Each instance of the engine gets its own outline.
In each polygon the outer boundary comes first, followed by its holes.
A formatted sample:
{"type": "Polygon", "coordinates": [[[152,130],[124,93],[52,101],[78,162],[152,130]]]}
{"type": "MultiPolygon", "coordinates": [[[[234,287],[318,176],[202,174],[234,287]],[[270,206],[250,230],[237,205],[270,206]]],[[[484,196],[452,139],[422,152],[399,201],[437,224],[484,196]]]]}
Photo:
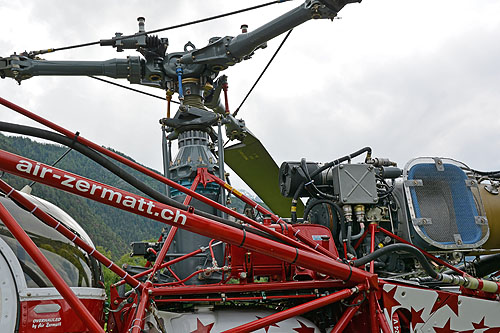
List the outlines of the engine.
{"type": "MultiPolygon", "coordinates": [[[[364,163],[351,163],[350,158],[342,162],[322,164],[309,162],[285,162],[281,165],[279,174],[281,194],[296,200],[301,197],[308,198],[302,222],[295,217],[296,222],[319,224],[330,229],[341,257],[348,259],[360,258],[379,248],[395,243],[408,243],[439,256],[456,265],[467,255],[495,253],[499,247],[498,227],[499,207],[498,184],[495,173],[483,173],[471,169],[461,162],[446,158],[417,158],[410,161],[401,169],[388,159],[372,159],[369,155],[364,163]],[[376,233],[369,233],[370,225],[377,229],[376,233]]],[[[374,270],[383,276],[392,276],[417,271],[418,265],[413,258],[402,253],[379,257],[374,263],[374,270]]]]}

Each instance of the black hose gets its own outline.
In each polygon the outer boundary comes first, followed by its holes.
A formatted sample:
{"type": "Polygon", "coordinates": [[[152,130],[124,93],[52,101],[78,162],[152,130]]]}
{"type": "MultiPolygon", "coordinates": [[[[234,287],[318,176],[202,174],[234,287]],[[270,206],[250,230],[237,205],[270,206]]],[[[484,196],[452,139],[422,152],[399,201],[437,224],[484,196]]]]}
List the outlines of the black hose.
{"type": "MultiPolygon", "coordinates": [[[[366,160],[372,157],[371,156],[372,151],[371,147],[364,147],[355,152],[325,164],[321,167],[312,172],[309,176],[311,180],[317,175],[323,171],[331,167],[358,156],[366,152],[367,154],[366,160]]],[[[297,221],[296,208],[298,201],[299,196],[305,184],[304,180],[298,187],[294,194],[292,201],[291,214],[291,218],[293,224],[297,221]]]]}
{"type": "MultiPolygon", "coordinates": [[[[72,148],[76,150],[105,168],[137,189],[154,199],[164,204],[169,205],[182,210],[187,211],[188,207],[168,197],[154,189],[92,149],[84,145],[77,141],[53,132],[33,127],[3,122],[0,122],[0,131],[2,131],[24,135],[32,136],[59,143],[72,148]]],[[[203,211],[196,210],[194,214],[240,229],[244,228],[238,223],[207,213],[203,211]]],[[[250,228],[247,228],[246,231],[269,239],[278,240],[262,231],[250,228]]]]}
{"type": "MultiPolygon", "coordinates": [[[[474,261],[471,263],[467,263],[467,266],[462,265],[456,268],[466,272],[469,266],[473,271],[468,273],[478,278],[482,278],[486,276],[499,270],[500,268],[500,254],[492,254],[494,255],[482,256],[479,261],[474,261]]],[[[443,273],[450,274],[456,274],[456,271],[448,270],[443,273]]]]}
{"type": "Polygon", "coordinates": [[[359,259],[352,261],[353,266],[358,267],[368,263],[382,256],[393,252],[400,251],[406,252],[413,255],[419,262],[426,273],[431,277],[435,279],[439,279],[439,275],[433,268],[421,251],[414,247],[410,245],[406,244],[392,244],[381,248],[359,259]]]}
{"type": "MultiPolygon", "coordinates": [[[[307,205],[304,211],[303,219],[306,220],[312,208],[320,204],[327,204],[331,206],[337,213],[339,217],[342,237],[342,239],[346,239],[347,238],[345,217],[344,213],[342,209],[339,205],[332,201],[327,199],[319,199],[314,202],[310,205],[307,205]]],[[[332,232],[333,234],[333,229],[332,232]]]]}

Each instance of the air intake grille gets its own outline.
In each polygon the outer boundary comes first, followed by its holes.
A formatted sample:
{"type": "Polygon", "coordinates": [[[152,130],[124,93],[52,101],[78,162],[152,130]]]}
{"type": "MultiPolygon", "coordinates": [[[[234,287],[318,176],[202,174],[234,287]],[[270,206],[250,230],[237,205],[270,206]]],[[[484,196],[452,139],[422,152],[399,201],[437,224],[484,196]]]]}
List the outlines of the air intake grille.
{"type": "Polygon", "coordinates": [[[481,203],[474,200],[472,190],[477,191],[477,184],[468,178],[458,162],[444,159],[425,159],[426,163],[416,163],[419,159],[412,162],[410,169],[405,169],[407,197],[412,218],[412,226],[423,239],[431,245],[441,248],[452,249],[478,246],[486,241],[488,236],[488,228],[481,203]]]}

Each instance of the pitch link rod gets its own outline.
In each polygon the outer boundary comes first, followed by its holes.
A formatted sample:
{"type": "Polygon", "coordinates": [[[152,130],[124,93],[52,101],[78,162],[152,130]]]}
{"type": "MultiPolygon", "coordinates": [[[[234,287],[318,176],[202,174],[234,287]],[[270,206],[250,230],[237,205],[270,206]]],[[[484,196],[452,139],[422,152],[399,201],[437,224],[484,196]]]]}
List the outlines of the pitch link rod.
{"type": "Polygon", "coordinates": [[[132,168],[182,192],[194,198],[230,215],[247,223],[258,229],[262,230],[279,239],[303,250],[318,253],[320,253],[308,246],[265,226],[256,222],[241,214],[208,198],[177,183],[146,168],[121,156],[86,139],[81,136],[75,138],[75,134],[64,128],[17,105],[0,97],[0,104],[5,106],[39,123],[52,129],[61,134],[101,153],[132,168]]]}
{"type": "Polygon", "coordinates": [[[36,217],[57,231],[82,249],[89,255],[93,257],[106,267],[123,279],[133,288],[142,290],[143,287],[138,280],[131,276],[109,259],[102,254],[96,249],[88,244],[65,226],[61,223],[45,212],[36,205],[27,199],[17,191],[0,178],[0,190],[6,194],[11,193],[7,196],[10,198],[24,209],[32,213],[36,217]]]}
{"type": "Polygon", "coordinates": [[[0,170],[29,179],[96,201],[154,220],[211,238],[217,239],[227,243],[253,251],[337,278],[355,283],[364,283],[367,279],[372,287],[376,287],[378,283],[377,275],[365,271],[317,253],[307,251],[288,245],[233,227],[194,214],[192,210],[184,211],[162,203],[98,182],[4,151],[0,150],[0,170]]]}
{"type": "Polygon", "coordinates": [[[365,284],[360,284],[353,288],[341,290],[330,295],[319,298],[291,308],[242,325],[229,330],[224,331],[224,333],[251,332],[256,330],[290,318],[316,309],[347,298],[361,291],[365,291],[367,288],[365,284]]]}
{"type": "Polygon", "coordinates": [[[29,255],[51,282],[64,299],[78,315],[86,326],[93,332],[105,332],[99,324],[62,278],[36,245],[2,204],[0,202],[0,218],[12,234],[19,242],[29,255]]]}

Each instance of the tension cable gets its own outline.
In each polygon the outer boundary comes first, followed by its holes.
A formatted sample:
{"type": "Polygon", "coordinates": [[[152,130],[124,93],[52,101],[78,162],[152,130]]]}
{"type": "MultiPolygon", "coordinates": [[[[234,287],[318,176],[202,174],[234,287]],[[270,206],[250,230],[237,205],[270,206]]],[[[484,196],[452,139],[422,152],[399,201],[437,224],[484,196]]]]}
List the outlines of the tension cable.
{"type": "MultiPolygon", "coordinates": [[[[154,94],[149,93],[127,86],[111,81],[94,76],[88,76],[88,77],[107,83],[129,90],[146,95],[152,97],[163,100],[167,100],[166,99],[165,97],[158,96],[154,94]]],[[[178,104],[180,104],[179,102],[175,101],[172,100],[171,102],[178,104]]]]}
{"type": "Polygon", "coordinates": [[[253,90],[264,74],[274,59],[289,36],[293,29],[292,29],[288,31],[288,32],[271,58],[257,79],[243,100],[233,114],[233,117],[235,117],[239,111],[242,106],[245,102],[253,90]]]}
{"type": "MultiPolygon", "coordinates": [[[[130,35],[122,36],[113,38],[113,40],[118,40],[150,34],[174,29],[209,21],[245,12],[265,7],[274,4],[285,2],[291,0],[275,0],[270,2],[230,12],[209,17],[188,22],[159,29],[151,30],[143,32],[130,35]]],[[[98,41],[74,45],[63,47],[57,48],[53,48],[42,50],[29,52],[29,56],[34,56],[42,54],[51,53],[57,51],[65,50],[89,46],[95,45],[99,45],[101,41],[98,41]]]]}

